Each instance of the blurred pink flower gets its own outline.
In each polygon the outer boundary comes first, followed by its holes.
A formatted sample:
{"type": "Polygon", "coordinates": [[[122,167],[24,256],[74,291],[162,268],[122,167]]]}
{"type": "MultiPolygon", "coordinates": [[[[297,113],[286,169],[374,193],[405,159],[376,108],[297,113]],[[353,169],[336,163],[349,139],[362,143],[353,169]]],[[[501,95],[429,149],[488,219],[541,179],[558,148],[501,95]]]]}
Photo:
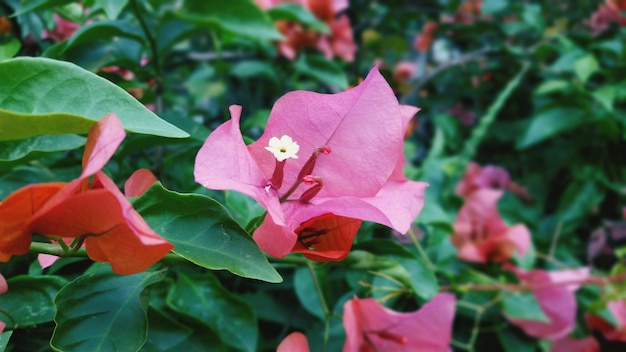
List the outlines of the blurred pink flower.
{"type": "MultiPolygon", "coordinates": [[[[0,274],[0,294],[6,293],[8,290],[8,285],[6,280],[2,274],[0,274]]],[[[0,321],[0,332],[1,334],[6,326],[6,323],[2,321],[0,321]]]]}
{"type": "Polygon", "coordinates": [[[587,338],[578,339],[567,337],[562,338],[554,341],[551,347],[550,352],[600,352],[600,347],[596,339],[591,336],[585,337],[587,338]]]}
{"type": "Polygon", "coordinates": [[[80,24],[67,20],[55,13],[54,12],[53,16],[55,23],[55,27],[51,30],[45,29],[41,34],[41,39],[47,39],[49,38],[55,41],[60,42],[68,39],[80,28],[80,24]]]}
{"type": "Polygon", "coordinates": [[[590,19],[585,22],[591,29],[593,34],[597,35],[609,28],[611,23],[615,23],[621,27],[626,26],[626,16],[622,15],[623,8],[619,7],[624,5],[616,1],[608,1],[608,4],[602,5],[591,15],[590,19]]]}
{"type": "Polygon", "coordinates": [[[449,345],[451,340],[453,319],[455,314],[455,296],[448,293],[440,293],[429,302],[425,304],[417,311],[410,313],[401,313],[388,309],[380,304],[373,298],[360,299],[356,298],[350,300],[344,304],[343,322],[346,332],[346,340],[343,351],[348,352],[375,351],[390,351],[403,352],[416,351],[429,352],[450,351],[449,345]]]}
{"type": "Polygon", "coordinates": [[[354,41],[353,34],[349,19],[346,15],[338,15],[338,13],[348,8],[348,0],[256,0],[257,5],[265,9],[271,8],[283,3],[293,3],[298,4],[308,10],[320,20],[326,23],[330,30],[331,34],[324,34],[304,28],[302,24],[290,21],[277,21],[276,26],[286,38],[278,44],[280,54],[289,59],[294,60],[298,51],[310,47],[315,47],[329,59],[337,56],[349,62],[353,61],[357,47],[354,41]]]}
{"type": "Polygon", "coordinates": [[[478,164],[474,162],[470,162],[467,166],[465,173],[456,188],[455,193],[462,197],[467,197],[477,190],[482,189],[508,190],[525,201],[531,201],[532,199],[528,193],[527,189],[511,181],[510,177],[507,171],[500,167],[489,165],[482,167],[478,164]]]}
{"type": "Polygon", "coordinates": [[[415,38],[413,43],[413,47],[417,50],[421,52],[425,52],[429,50],[433,43],[435,39],[435,35],[439,24],[435,22],[430,21],[426,22],[422,30],[415,38]]]}
{"type": "Polygon", "coordinates": [[[412,78],[414,74],[416,69],[416,65],[412,62],[406,61],[401,61],[396,64],[393,70],[392,77],[393,80],[398,83],[405,83],[412,78]]]}
{"type": "Polygon", "coordinates": [[[271,255],[281,257],[295,249],[319,260],[324,256],[329,260],[339,260],[346,256],[361,219],[386,225],[405,233],[422,208],[425,183],[410,181],[403,175],[403,135],[409,121],[418,108],[399,105],[394,93],[377,69],[373,69],[364,81],[356,87],[337,94],[321,94],[303,91],[291,92],[280,98],[273,107],[264,133],[257,141],[248,146],[244,143],[239,127],[241,107],[231,106],[231,119],[214,130],[197,154],[194,174],[196,181],[210,189],[233,190],[249,195],[268,210],[264,222],[254,233],[254,238],[262,249],[271,255]]]}
{"type": "Polygon", "coordinates": [[[515,251],[522,257],[530,247],[531,237],[527,228],[520,224],[509,227],[505,224],[497,209],[497,202],[502,195],[502,191],[486,189],[480,189],[470,194],[460,210],[453,226],[454,232],[451,238],[452,243],[458,248],[457,256],[464,260],[484,263],[489,262],[503,262],[509,260],[515,251]]]}
{"type": "Polygon", "coordinates": [[[452,116],[456,116],[463,126],[469,126],[473,125],[476,121],[476,114],[468,110],[462,103],[457,103],[445,111],[452,116]]]}
{"type": "Polygon", "coordinates": [[[550,321],[546,322],[517,318],[505,316],[511,323],[519,327],[527,334],[532,337],[556,340],[564,337],[575,327],[577,306],[574,293],[589,276],[589,267],[557,271],[534,270],[526,272],[509,265],[508,269],[514,272],[522,283],[530,286],[539,305],[550,321]]]}
{"type": "Polygon", "coordinates": [[[592,330],[596,330],[602,333],[607,340],[616,341],[622,341],[626,342],[626,299],[621,299],[607,302],[607,307],[618,325],[616,326],[597,315],[586,313],[585,318],[588,327],[592,330]]]}
{"type": "Polygon", "coordinates": [[[281,342],[277,348],[276,352],[309,352],[310,350],[307,339],[305,335],[299,332],[294,332],[289,335],[281,342]]]}

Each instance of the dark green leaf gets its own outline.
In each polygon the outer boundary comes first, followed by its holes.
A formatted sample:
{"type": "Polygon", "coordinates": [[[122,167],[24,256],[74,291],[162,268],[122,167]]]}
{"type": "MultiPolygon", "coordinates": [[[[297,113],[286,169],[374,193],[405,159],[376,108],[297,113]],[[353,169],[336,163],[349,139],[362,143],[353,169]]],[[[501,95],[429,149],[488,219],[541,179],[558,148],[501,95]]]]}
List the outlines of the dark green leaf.
{"type": "Polygon", "coordinates": [[[108,20],[104,21],[99,21],[88,24],[79,28],[66,43],[62,50],[65,51],[73,47],[99,40],[107,40],[119,37],[123,37],[131,39],[143,44],[144,40],[143,33],[138,26],[123,20],[108,20]]]}
{"type": "Polygon", "coordinates": [[[295,63],[294,67],[300,74],[314,78],[322,83],[340,90],[346,89],[348,85],[348,80],[345,71],[336,63],[326,59],[320,55],[300,55],[295,63]]]}
{"type": "Polygon", "coordinates": [[[295,292],[302,305],[308,312],[322,320],[326,318],[321,303],[321,301],[310,271],[307,267],[300,267],[295,270],[294,280],[295,292]]]}
{"type": "Polygon", "coordinates": [[[232,218],[226,209],[219,203],[211,198],[196,194],[182,194],[166,190],[158,183],[150,188],[144,195],[133,201],[135,207],[153,229],[175,246],[174,252],[184,258],[200,266],[215,270],[225,269],[237,275],[272,282],[279,282],[283,279],[269,263],[254,241],[232,218]]]}
{"type": "Polygon", "coordinates": [[[193,330],[188,327],[169,317],[165,314],[151,306],[148,310],[148,324],[149,326],[147,340],[141,351],[149,352],[160,351],[166,352],[174,350],[175,347],[185,341],[192,334],[193,330]]]}
{"type": "Polygon", "coordinates": [[[123,276],[115,274],[109,269],[105,269],[85,274],[71,282],[59,292],[55,300],[57,308],[57,313],[55,318],[56,326],[50,345],[56,350],[109,351],[137,351],[146,341],[148,326],[146,314],[147,296],[141,294],[146,287],[162,279],[163,275],[159,272],[145,272],[137,274],[123,276]]]}
{"type": "Polygon", "coordinates": [[[244,301],[224,288],[216,277],[209,273],[190,277],[180,274],[178,283],[170,293],[167,299],[168,305],[179,313],[198,320],[211,327],[213,331],[217,331],[226,344],[239,350],[255,351],[258,337],[257,320],[253,309],[244,301]]]}
{"type": "Polygon", "coordinates": [[[3,164],[10,161],[14,161],[22,159],[28,156],[51,152],[62,151],[66,151],[78,148],[85,144],[86,138],[75,135],[56,135],[52,136],[36,136],[22,140],[10,141],[0,141],[0,170],[3,164]]]}
{"type": "Polygon", "coordinates": [[[28,1],[24,1],[24,6],[19,7],[13,15],[14,16],[18,16],[24,14],[28,12],[39,10],[50,9],[59,6],[65,5],[74,2],[74,0],[30,0],[28,1]]]}
{"type": "Polygon", "coordinates": [[[244,36],[260,40],[279,40],[283,38],[281,34],[277,30],[268,15],[263,11],[251,0],[224,1],[218,0],[210,0],[198,1],[186,0],[183,7],[175,14],[185,21],[196,24],[205,28],[210,31],[222,31],[226,33],[244,36]]]}
{"type": "Polygon", "coordinates": [[[125,91],[107,80],[70,63],[42,58],[21,57],[0,62],[0,101],[0,140],[19,139],[40,135],[71,133],[87,133],[94,122],[111,112],[116,113],[128,131],[133,132],[180,138],[189,136],[185,132],[162,120],[125,91]]]}
{"type": "MultiPolygon", "coordinates": [[[[23,327],[35,326],[42,323],[51,322],[54,318],[55,313],[54,298],[59,290],[68,282],[64,279],[56,276],[28,276],[24,275],[14,277],[7,280],[9,289],[6,293],[0,295],[0,306],[5,312],[11,316],[16,325],[23,327]]],[[[12,327],[12,320],[2,317],[2,320],[7,323],[7,326],[12,327]]],[[[0,316],[5,313],[0,312],[0,316]]]]}

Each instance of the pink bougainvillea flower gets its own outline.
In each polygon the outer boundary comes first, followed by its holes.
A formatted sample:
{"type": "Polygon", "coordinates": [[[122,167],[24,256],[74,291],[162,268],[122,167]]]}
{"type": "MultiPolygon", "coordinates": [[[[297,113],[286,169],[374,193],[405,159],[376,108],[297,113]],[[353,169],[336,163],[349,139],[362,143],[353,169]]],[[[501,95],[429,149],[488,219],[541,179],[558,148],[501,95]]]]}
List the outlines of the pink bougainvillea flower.
{"type": "Polygon", "coordinates": [[[277,348],[276,352],[309,352],[310,348],[307,340],[305,335],[299,332],[294,332],[289,335],[281,342],[277,348]]]}
{"type": "Polygon", "coordinates": [[[587,338],[578,339],[567,337],[562,338],[554,341],[551,347],[550,352],[600,352],[600,347],[596,339],[591,336],[585,337],[587,338]]]}
{"type": "Polygon", "coordinates": [[[80,24],[67,20],[55,13],[53,15],[55,24],[54,29],[50,30],[45,29],[41,34],[41,39],[47,39],[49,38],[55,41],[60,42],[68,39],[80,28],[80,24]]]}
{"type": "Polygon", "coordinates": [[[451,339],[456,300],[454,295],[447,293],[440,293],[429,302],[425,304],[416,312],[406,313],[396,312],[386,308],[372,298],[361,299],[355,298],[345,303],[344,308],[343,321],[346,332],[346,340],[343,350],[345,352],[376,351],[420,351],[429,352],[450,351],[449,346],[451,339]]]}
{"type": "Polygon", "coordinates": [[[515,318],[504,315],[511,323],[519,327],[527,334],[534,337],[556,340],[564,337],[575,327],[576,317],[576,300],[574,293],[589,276],[589,267],[558,271],[533,270],[526,272],[512,266],[507,266],[508,269],[514,272],[522,283],[530,286],[539,305],[550,321],[546,322],[515,318]]]}
{"type": "Polygon", "coordinates": [[[501,167],[490,165],[482,167],[478,164],[474,162],[470,162],[467,167],[463,177],[456,187],[456,194],[463,197],[467,197],[473,192],[479,189],[489,189],[508,190],[525,201],[531,201],[531,198],[526,188],[522,187],[511,181],[510,177],[507,171],[501,167]]]}
{"type": "Polygon", "coordinates": [[[585,320],[588,327],[592,330],[596,330],[602,333],[607,340],[616,341],[621,341],[626,342],[626,300],[621,299],[607,302],[607,307],[618,325],[615,325],[596,315],[592,314],[585,314],[585,320]]]}
{"type": "Polygon", "coordinates": [[[465,260],[485,263],[490,261],[497,262],[503,262],[509,260],[515,251],[522,257],[530,246],[531,237],[527,228],[520,224],[510,227],[505,224],[497,209],[497,203],[502,195],[502,191],[487,189],[482,189],[471,193],[460,210],[453,226],[454,233],[450,240],[458,249],[457,256],[465,260]]]}
{"type": "Polygon", "coordinates": [[[140,169],[136,170],[126,182],[124,186],[124,192],[127,197],[136,197],[140,196],[157,181],[156,177],[150,170],[146,169],[140,169]]]}
{"type": "Polygon", "coordinates": [[[283,3],[296,3],[308,10],[320,20],[326,23],[330,30],[330,34],[325,34],[305,28],[302,24],[290,21],[277,21],[276,26],[286,39],[278,43],[279,53],[290,60],[294,60],[298,52],[304,48],[315,47],[329,59],[337,56],[349,62],[353,61],[357,47],[354,42],[352,29],[347,15],[337,15],[348,7],[348,0],[256,0],[257,4],[264,9],[268,9],[283,3]]]}
{"type": "Polygon", "coordinates": [[[405,83],[413,77],[416,69],[416,65],[412,62],[406,61],[399,61],[393,69],[392,78],[396,83],[405,83]]]}
{"type": "Polygon", "coordinates": [[[596,10],[586,22],[586,23],[591,29],[593,34],[597,35],[608,29],[611,24],[613,23],[621,27],[626,26],[626,17],[622,13],[626,8],[626,3],[622,0],[608,0],[596,10]]]}
{"type": "Polygon", "coordinates": [[[156,234],[133,208],[110,178],[100,170],[111,157],[125,136],[123,126],[114,114],[109,114],[98,121],[90,131],[83,157],[83,170],[80,176],[70,183],[53,183],[27,186],[13,193],[0,206],[0,237],[1,259],[5,261],[12,255],[25,254],[32,239],[30,234],[37,233],[44,236],[70,238],[86,236],[85,243],[88,255],[92,260],[109,262],[116,273],[127,274],[143,271],[160,259],[174,247],[156,234]]]}
{"type": "Polygon", "coordinates": [[[403,173],[403,135],[409,121],[418,109],[399,105],[393,91],[375,68],[360,85],[343,93],[326,95],[303,91],[291,92],[280,98],[273,106],[265,132],[257,141],[246,147],[239,128],[240,106],[231,106],[231,120],[218,127],[208,138],[196,157],[195,180],[209,189],[233,190],[249,195],[268,210],[264,222],[254,233],[254,238],[262,249],[271,255],[281,257],[294,250],[303,251],[303,247],[328,260],[339,260],[345,256],[358,227],[359,220],[368,220],[389,226],[404,234],[423,206],[423,194],[427,184],[407,180],[403,173]],[[271,140],[288,136],[298,145],[297,158],[290,158],[280,161],[274,153],[267,149],[271,140]]]}

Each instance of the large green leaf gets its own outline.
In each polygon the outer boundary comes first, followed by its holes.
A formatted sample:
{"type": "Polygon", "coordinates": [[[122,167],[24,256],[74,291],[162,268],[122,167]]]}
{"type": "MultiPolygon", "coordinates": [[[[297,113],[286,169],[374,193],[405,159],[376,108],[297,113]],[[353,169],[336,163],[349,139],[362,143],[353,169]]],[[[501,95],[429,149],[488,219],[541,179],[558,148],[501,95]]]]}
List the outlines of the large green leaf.
{"type": "Polygon", "coordinates": [[[14,15],[14,16],[18,16],[28,12],[39,10],[48,9],[68,4],[75,0],[30,0],[28,1],[23,1],[23,6],[19,7],[14,15]]]}
{"type": "Polygon", "coordinates": [[[158,117],[125,91],[107,80],[68,62],[42,58],[21,57],[0,62],[0,107],[0,140],[19,139],[45,134],[87,133],[94,122],[111,112],[116,113],[128,131],[140,133],[179,138],[187,137],[188,134],[158,117]]]}
{"type": "Polygon", "coordinates": [[[115,20],[126,6],[130,0],[97,0],[94,2],[102,7],[106,14],[109,19],[115,20]]]}
{"type": "Polygon", "coordinates": [[[7,331],[0,334],[0,352],[4,352],[8,344],[10,338],[13,332],[14,331],[7,331]]]}
{"type": "Polygon", "coordinates": [[[155,184],[140,198],[133,200],[134,207],[144,218],[153,229],[175,246],[174,252],[184,258],[203,267],[216,270],[225,269],[237,275],[272,282],[281,282],[282,278],[269,263],[254,241],[233,219],[228,212],[220,203],[206,196],[195,194],[182,194],[166,190],[159,184],[155,184]]]}
{"type": "Polygon", "coordinates": [[[147,296],[140,294],[147,286],[161,280],[163,276],[161,272],[146,272],[124,276],[115,274],[109,268],[85,274],[71,282],[59,292],[55,300],[57,311],[55,319],[56,327],[50,344],[55,350],[90,351],[137,351],[146,341],[148,327],[146,314],[147,296]]]}
{"type": "Polygon", "coordinates": [[[0,306],[12,319],[7,319],[2,315],[6,313],[0,314],[0,319],[5,322],[10,327],[13,322],[20,327],[27,327],[53,321],[55,313],[54,298],[59,290],[68,282],[64,279],[56,276],[30,276],[24,275],[14,277],[8,280],[8,284],[9,290],[0,296],[0,306]]]}
{"type": "Polygon", "coordinates": [[[236,295],[232,294],[222,286],[217,278],[211,274],[204,274],[191,277],[179,273],[179,281],[167,298],[168,306],[182,314],[202,322],[218,333],[226,344],[239,350],[256,351],[258,332],[256,316],[252,307],[236,295]]]}
{"type": "Polygon", "coordinates": [[[201,1],[193,0],[186,0],[183,7],[175,15],[186,21],[201,26],[211,31],[219,30],[229,34],[241,35],[260,40],[279,40],[283,38],[276,28],[267,14],[263,11],[251,0],[224,1],[220,0],[205,0],[201,1]]]}
{"type": "Polygon", "coordinates": [[[192,329],[171,318],[159,310],[151,306],[148,310],[148,315],[149,327],[147,340],[145,345],[143,346],[142,351],[149,351],[153,352],[160,351],[172,351],[174,347],[182,343],[189,338],[193,331],[192,329]]]}

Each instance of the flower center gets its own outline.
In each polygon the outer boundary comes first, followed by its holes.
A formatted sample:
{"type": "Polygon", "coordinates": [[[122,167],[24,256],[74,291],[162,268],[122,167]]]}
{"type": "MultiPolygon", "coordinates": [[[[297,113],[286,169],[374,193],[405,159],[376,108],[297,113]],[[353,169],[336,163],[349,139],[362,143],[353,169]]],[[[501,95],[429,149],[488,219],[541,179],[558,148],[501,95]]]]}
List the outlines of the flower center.
{"type": "Polygon", "coordinates": [[[279,163],[287,159],[291,158],[296,159],[298,158],[297,153],[300,147],[291,137],[287,135],[283,135],[280,139],[276,137],[272,137],[269,141],[268,146],[264,148],[271,152],[279,163]]]}

